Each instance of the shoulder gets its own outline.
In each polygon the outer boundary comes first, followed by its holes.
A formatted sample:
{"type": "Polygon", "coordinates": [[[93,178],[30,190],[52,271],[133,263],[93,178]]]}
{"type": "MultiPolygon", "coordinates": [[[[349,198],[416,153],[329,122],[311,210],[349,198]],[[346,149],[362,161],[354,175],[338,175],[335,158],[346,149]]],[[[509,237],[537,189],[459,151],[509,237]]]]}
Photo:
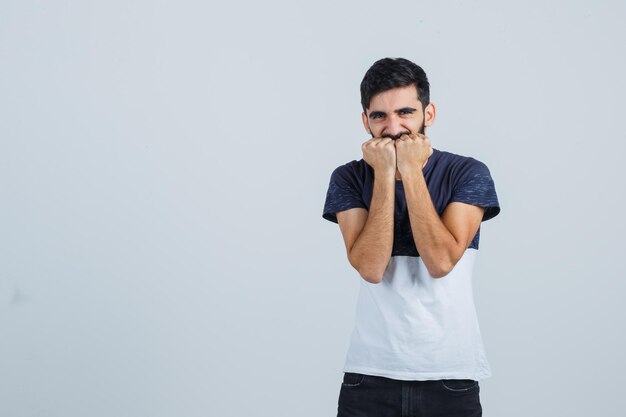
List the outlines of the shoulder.
{"type": "Polygon", "coordinates": [[[354,176],[354,163],[355,161],[351,161],[338,166],[333,170],[331,176],[331,180],[345,180],[349,178],[354,176]]]}
{"type": "Polygon", "coordinates": [[[481,221],[489,220],[499,214],[500,210],[500,206],[495,188],[495,184],[487,166],[485,163],[473,157],[445,152],[445,157],[449,159],[448,171],[449,175],[448,179],[450,184],[451,196],[449,202],[459,202],[484,207],[485,211],[481,221]]]}
{"type": "Polygon", "coordinates": [[[447,151],[439,150],[440,155],[440,159],[445,161],[452,165],[458,166],[471,167],[479,167],[483,166],[486,167],[486,164],[480,160],[474,157],[455,153],[447,151]]]}
{"type": "Polygon", "coordinates": [[[449,171],[451,176],[459,180],[469,177],[472,177],[478,175],[490,175],[489,169],[484,162],[474,157],[465,155],[457,154],[452,152],[439,150],[439,155],[440,153],[439,161],[443,163],[449,171]]]}
{"type": "Polygon", "coordinates": [[[359,160],[352,160],[336,167],[332,173],[331,178],[340,181],[357,182],[363,184],[367,178],[371,176],[373,171],[372,167],[367,164],[363,158],[359,160]]]}

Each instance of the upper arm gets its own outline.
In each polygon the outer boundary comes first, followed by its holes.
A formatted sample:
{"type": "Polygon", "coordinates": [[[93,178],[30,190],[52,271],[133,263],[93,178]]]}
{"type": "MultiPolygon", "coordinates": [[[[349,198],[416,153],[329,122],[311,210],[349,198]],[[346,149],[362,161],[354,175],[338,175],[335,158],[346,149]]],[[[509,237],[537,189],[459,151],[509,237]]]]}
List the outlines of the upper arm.
{"type": "Polygon", "coordinates": [[[453,236],[455,240],[454,248],[450,253],[450,262],[453,268],[463,255],[477,233],[481,223],[494,217],[501,211],[496,192],[494,181],[488,168],[484,163],[472,158],[465,158],[464,162],[456,168],[453,180],[455,184],[450,201],[443,213],[441,218],[447,229],[453,236]]]}
{"type": "Polygon", "coordinates": [[[337,212],[336,215],[346,248],[346,252],[350,263],[354,266],[350,259],[351,250],[364,227],[368,216],[368,211],[363,208],[352,208],[344,211],[337,212]]]}
{"type": "Polygon", "coordinates": [[[338,167],[332,172],[323,209],[322,218],[338,224],[337,213],[355,208],[368,209],[363,197],[362,192],[363,183],[358,180],[354,169],[353,164],[349,163],[338,167]]]}
{"type": "Polygon", "coordinates": [[[472,241],[477,232],[484,214],[486,208],[470,204],[459,202],[450,202],[442,214],[442,221],[448,230],[453,236],[456,242],[454,249],[451,255],[451,261],[453,267],[456,264],[472,241]]]}

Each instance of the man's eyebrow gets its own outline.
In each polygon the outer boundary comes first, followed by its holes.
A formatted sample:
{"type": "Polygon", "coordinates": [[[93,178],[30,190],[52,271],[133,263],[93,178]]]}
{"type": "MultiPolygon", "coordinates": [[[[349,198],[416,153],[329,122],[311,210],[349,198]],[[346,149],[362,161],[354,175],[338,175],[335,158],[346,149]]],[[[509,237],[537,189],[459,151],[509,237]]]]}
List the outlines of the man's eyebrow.
{"type": "MultiPolygon", "coordinates": [[[[394,111],[395,113],[399,113],[403,111],[410,111],[414,112],[418,110],[417,109],[409,107],[404,107],[394,111]]],[[[386,115],[386,113],[382,111],[373,111],[370,113],[370,117],[373,115],[386,115]]]]}

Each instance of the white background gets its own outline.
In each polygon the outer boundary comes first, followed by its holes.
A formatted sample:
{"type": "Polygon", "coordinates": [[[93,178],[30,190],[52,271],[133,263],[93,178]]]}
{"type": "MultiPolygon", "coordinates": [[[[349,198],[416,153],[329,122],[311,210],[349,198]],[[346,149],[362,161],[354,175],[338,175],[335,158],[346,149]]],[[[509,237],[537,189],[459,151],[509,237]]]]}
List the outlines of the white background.
{"type": "Polygon", "coordinates": [[[427,133],[434,147],[485,161],[494,179],[502,212],[483,224],[474,281],[476,307],[493,376],[480,382],[484,416],[618,416],[623,414],[624,336],[624,190],[625,2],[541,1],[285,2],[17,1],[0,1],[0,416],[118,416],[335,416],[360,277],[348,263],[338,226],[320,217],[331,171],[339,165],[362,157],[360,145],[370,137],[361,125],[359,84],[368,67],[382,57],[405,57],[425,68],[438,117],[427,133]]]}

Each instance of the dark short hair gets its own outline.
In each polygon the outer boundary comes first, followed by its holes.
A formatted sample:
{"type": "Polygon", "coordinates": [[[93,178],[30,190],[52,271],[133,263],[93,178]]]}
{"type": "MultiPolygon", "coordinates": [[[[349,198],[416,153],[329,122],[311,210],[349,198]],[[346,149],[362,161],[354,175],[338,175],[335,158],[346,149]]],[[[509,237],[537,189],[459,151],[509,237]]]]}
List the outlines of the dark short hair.
{"type": "Polygon", "coordinates": [[[360,85],[361,99],[363,110],[366,114],[372,97],[377,94],[394,88],[415,85],[418,95],[417,99],[421,102],[423,110],[430,103],[429,90],[429,83],[426,74],[422,68],[409,60],[402,58],[384,58],[375,62],[367,71],[360,85]]]}

